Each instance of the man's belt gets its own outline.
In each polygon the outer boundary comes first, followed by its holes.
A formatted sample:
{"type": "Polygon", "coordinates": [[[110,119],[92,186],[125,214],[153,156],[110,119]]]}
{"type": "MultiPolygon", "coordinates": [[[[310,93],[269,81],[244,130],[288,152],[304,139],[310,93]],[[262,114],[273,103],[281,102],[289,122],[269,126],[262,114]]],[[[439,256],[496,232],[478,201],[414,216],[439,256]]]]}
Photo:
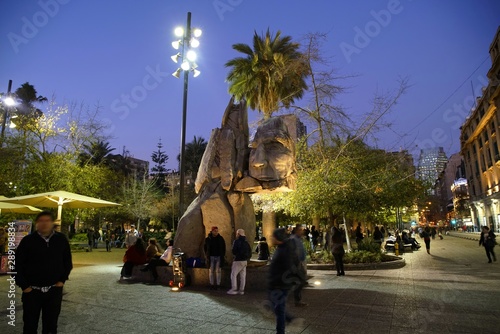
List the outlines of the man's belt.
{"type": "Polygon", "coordinates": [[[43,293],[47,293],[51,288],[52,287],[56,285],[52,285],[52,286],[41,287],[35,286],[31,286],[32,289],[41,291],[43,293]]]}

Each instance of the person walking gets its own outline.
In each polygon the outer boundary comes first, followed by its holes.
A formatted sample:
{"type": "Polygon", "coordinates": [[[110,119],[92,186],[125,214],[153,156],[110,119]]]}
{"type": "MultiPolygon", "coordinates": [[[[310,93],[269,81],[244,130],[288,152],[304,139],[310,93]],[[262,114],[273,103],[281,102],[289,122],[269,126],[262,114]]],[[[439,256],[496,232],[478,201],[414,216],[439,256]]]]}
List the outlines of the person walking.
{"type": "Polygon", "coordinates": [[[297,268],[299,264],[295,248],[296,244],[294,240],[290,240],[284,228],[277,228],[272,235],[272,244],[277,246],[271,261],[268,273],[268,297],[276,318],[276,333],[281,334],[285,333],[285,326],[299,320],[290,315],[286,310],[286,302],[288,294],[290,290],[296,282],[300,282],[301,278],[299,277],[297,268]]]}
{"type": "Polygon", "coordinates": [[[238,229],[236,232],[236,239],[233,243],[232,252],[234,256],[232,265],[231,276],[231,288],[226,294],[234,295],[238,294],[243,295],[246,282],[246,273],[247,261],[251,258],[252,254],[252,250],[246,239],[245,232],[243,229],[238,229]],[[238,285],[237,278],[239,274],[240,280],[240,286],[238,291],[238,285]]]}
{"type": "Polygon", "coordinates": [[[430,250],[431,234],[431,230],[429,226],[426,226],[422,232],[422,237],[424,240],[426,247],[427,253],[430,254],[430,250]]]}
{"type": "Polygon", "coordinates": [[[24,326],[23,333],[37,333],[40,314],[42,312],[42,333],[57,333],[57,323],[61,309],[63,285],[68,278],[73,267],[69,242],[65,235],[54,231],[54,218],[51,212],[43,211],[38,214],[35,219],[35,232],[24,237],[16,250],[16,273],[15,278],[16,284],[22,289],[23,317],[24,326]]]}
{"type": "Polygon", "coordinates": [[[481,236],[479,242],[479,246],[483,245],[485,249],[488,260],[488,263],[492,263],[492,258],[493,256],[493,261],[496,261],[496,256],[494,252],[494,247],[496,243],[496,236],[493,231],[488,228],[490,227],[484,226],[483,225],[481,236]]]}
{"type": "MultiPolygon", "coordinates": [[[[306,252],[304,247],[303,240],[304,230],[301,224],[297,224],[294,229],[294,233],[292,235],[290,239],[294,244],[294,248],[296,253],[296,256],[299,262],[298,267],[298,276],[300,279],[294,287],[294,301],[296,307],[304,307],[309,304],[302,302],[302,291],[303,287],[307,285],[307,273],[306,252]]],[[[313,231],[316,228],[313,226],[313,231]]]]}
{"type": "Polygon", "coordinates": [[[332,235],[331,242],[332,246],[331,249],[333,257],[334,257],[337,274],[337,276],[345,276],[343,259],[345,252],[343,245],[343,234],[336,226],[332,226],[332,235]]]}
{"type": "Polygon", "coordinates": [[[222,266],[226,251],[226,246],[224,238],[219,234],[218,226],[213,226],[205,241],[204,249],[209,267],[209,273],[210,289],[216,290],[220,287],[221,281],[221,266],[222,266]]]}

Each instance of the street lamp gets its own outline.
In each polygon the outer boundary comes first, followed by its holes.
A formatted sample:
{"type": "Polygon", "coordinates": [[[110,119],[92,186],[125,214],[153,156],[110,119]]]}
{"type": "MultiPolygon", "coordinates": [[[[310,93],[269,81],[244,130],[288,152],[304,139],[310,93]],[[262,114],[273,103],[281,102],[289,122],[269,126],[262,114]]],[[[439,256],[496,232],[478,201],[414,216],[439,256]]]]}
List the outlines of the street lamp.
{"type": "Polygon", "coordinates": [[[186,28],[180,27],[175,28],[174,35],[179,38],[172,42],[172,47],[176,50],[182,49],[170,58],[176,63],[180,62],[180,66],[172,75],[177,78],[180,78],[181,72],[184,72],[183,104],[182,117],[181,136],[180,159],[180,180],[179,203],[179,219],[181,218],[184,212],[184,197],[185,175],[185,148],[186,126],[187,103],[188,87],[188,81],[189,73],[193,71],[193,77],[197,77],[200,73],[195,62],[197,57],[194,49],[198,47],[199,43],[198,39],[202,33],[201,29],[197,28],[191,29],[191,12],[187,12],[187,23],[186,28]]]}
{"type": "MultiPolygon", "coordinates": [[[[11,94],[12,84],[12,80],[9,80],[8,85],[7,96],[0,101],[3,106],[3,111],[1,128],[0,137],[0,149],[3,145],[5,134],[6,122],[9,115],[8,110],[8,109],[16,104],[16,101],[12,98],[11,94]]],[[[15,124],[11,123],[9,127],[11,128],[15,127],[15,124]]]]}

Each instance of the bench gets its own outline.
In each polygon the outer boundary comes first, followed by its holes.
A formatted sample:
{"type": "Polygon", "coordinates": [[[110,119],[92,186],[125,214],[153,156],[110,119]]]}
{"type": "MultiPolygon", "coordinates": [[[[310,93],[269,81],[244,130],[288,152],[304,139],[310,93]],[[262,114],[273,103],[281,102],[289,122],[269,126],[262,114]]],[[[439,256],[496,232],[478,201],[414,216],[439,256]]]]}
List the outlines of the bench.
{"type": "MultiPolygon", "coordinates": [[[[395,252],[395,246],[393,242],[389,242],[387,241],[385,245],[386,252],[387,251],[395,252]]],[[[404,244],[403,247],[403,249],[400,249],[400,252],[403,253],[407,251],[413,251],[412,246],[412,244],[404,244]]]]}
{"type": "MultiPolygon", "coordinates": [[[[250,261],[247,267],[246,284],[245,289],[254,290],[265,290],[267,287],[267,276],[268,266],[262,264],[264,263],[254,263],[255,261],[250,261]]],[[[187,274],[189,277],[191,285],[205,287],[209,285],[209,268],[187,268],[187,274]]],[[[131,278],[119,281],[123,283],[153,283],[153,278],[151,272],[142,272],[141,270],[145,265],[140,265],[135,267],[134,265],[131,278]]],[[[156,268],[158,275],[158,284],[168,286],[171,279],[173,279],[173,267],[171,266],[160,266],[156,268]]],[[[231,267],[222,267],[221,272],[222,278],[221,283],[223,287],[229,289],[231,282],[230,277],[231,271],[231,267]]]]}

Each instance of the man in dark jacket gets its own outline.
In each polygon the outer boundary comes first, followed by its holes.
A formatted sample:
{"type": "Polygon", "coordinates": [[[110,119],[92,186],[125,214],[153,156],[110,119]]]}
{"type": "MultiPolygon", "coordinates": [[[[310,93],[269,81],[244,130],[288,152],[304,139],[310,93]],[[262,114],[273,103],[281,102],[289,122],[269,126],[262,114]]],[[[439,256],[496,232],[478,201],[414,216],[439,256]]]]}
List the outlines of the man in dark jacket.
{"type": "Polygon", "coordinates": [[[42,311],[42,333],[57,333],[57,322],[61,307],[63,286],[72,269],[72,261],[69,243],[65,235],[54,231],[54,218],[50,212],[40,212],[35,219],[36,232],[26,236],[22,239],[16,251],[16,283],[22,290],[24,333],[37,333],[39,317],[42,311]]]}
{"type": "Polygon", "coordinates": [[[496,261],[496,256],[494,252],[494,247],[496,243],[496,237],[493,231],[488,228],[490,227],[484,226],[483,225],[481,236],[479,242],[479,246],[483,245],[485,249],[488,260],[488,263],[492,263],[492,256],[494,261],[496,261]]]}
{"type": "Polygon", "coordinates": [[[209,272],[210,288],[216,290],[220,286],[221,280],[221,265],[224,258],[226,252],[226,248],[225,241],[219,233],[217,226],[213,226],[205,241],[204,249],[206,254],[207,260],[210,266],[209,272]]]}
{"type": "Polygon", "coordinates": [[[269,299],[272,305],[276,318],[276,333],[280,334],[285,333],[285,324],[290,322],[294,319],[286,311],[286,301],[289,290],[296,284],[301,284],[300,274],[298,274],[300,262],[296,253],[295,241],[289,239],[284,228],[274,230],[272,237],[272,243],[277,246],[272,258],[268,275],[268,287],[269,299]]]}
{"type": "Polygon", "coordinates": [[[236,238],[234,242],[233,241],[232,252],[234,257],[233,259],[231,275],[231,288],[226,294],[234,295],[238,294],[243,295],[246,282],[246,273],[247,261],[251,258],[252,252],[251,248],[246,239],[245,232],[243,229],[238,229],[236,232],[236,238]],[[240,287],[238,291],[237,278],[239,274],[240,278],[240,287]]]}

